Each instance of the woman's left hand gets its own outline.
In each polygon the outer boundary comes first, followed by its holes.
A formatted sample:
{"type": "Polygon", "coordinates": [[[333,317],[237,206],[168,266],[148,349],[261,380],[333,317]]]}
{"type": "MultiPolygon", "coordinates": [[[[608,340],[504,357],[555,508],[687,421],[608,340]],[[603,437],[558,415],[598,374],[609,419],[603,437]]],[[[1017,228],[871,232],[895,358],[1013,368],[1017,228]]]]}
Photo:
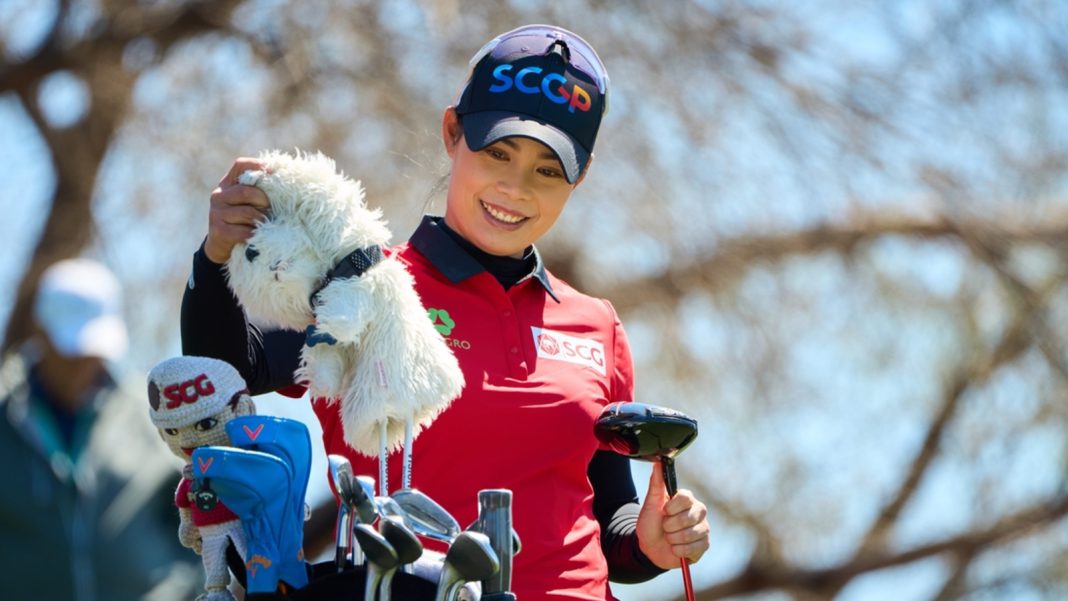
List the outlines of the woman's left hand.
{"type": "Polygon", "coordinates": [[[708,523],[706,506],[695,498],[690,490],[680,489],[674,497],[669,498],[665,486],[661,463],[655,462],[653,468],[646,496],[638,518],[637,531],[640,549],[655,564],[664,569],[680,567],[680,558],[686,558],[690,564],[697,562],[710,546],[710,528],[708,523]]]}

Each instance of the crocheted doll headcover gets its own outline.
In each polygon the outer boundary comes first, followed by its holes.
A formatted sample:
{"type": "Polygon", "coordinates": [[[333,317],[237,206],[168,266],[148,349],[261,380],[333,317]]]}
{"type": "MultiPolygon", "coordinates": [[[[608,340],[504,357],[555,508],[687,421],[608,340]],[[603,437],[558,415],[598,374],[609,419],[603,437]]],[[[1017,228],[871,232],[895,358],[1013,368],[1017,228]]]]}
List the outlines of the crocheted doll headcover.
{"type": "Polygon", "coordinates": [[[148,374],[148,390],[151,420],[157,428],[181,428],[218,414],[238,395],[248,393],[246,383],[234,367],[224,361],[206,357],[181,356],[166,360],[156,365],[148,374]]]}

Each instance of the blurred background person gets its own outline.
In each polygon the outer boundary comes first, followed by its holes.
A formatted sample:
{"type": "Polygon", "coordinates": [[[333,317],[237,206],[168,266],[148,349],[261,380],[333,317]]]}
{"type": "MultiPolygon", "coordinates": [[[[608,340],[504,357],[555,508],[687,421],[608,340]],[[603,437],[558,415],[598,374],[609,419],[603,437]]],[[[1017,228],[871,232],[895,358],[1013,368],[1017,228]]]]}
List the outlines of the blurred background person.
{"type": "Polygon", "coordinates": [[[7,354],[0,365],[0,452],[5,468],[0,497],[0,559],[5,599],[102,601],[191,599],[200,580],[196,555],[179,545],[172,499],[177,470],[149,421],[142,398],[121,386],[109,363],[121,359],[127,348],[127,332],[121,312],[121,288],[107,267],[85,258],[56,262],[43,273],[33,302],[33,335],[15,351],[7,354]]]}

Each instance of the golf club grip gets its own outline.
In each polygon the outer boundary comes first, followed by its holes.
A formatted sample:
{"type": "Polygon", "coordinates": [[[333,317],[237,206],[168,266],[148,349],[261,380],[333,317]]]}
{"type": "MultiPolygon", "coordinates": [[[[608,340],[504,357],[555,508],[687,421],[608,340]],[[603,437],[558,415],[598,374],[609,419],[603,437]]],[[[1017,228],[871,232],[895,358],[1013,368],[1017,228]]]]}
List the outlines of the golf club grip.
{"type": "Polygon", "coordinates": [[[663,475],[668,496],[670,498],[674,497],[678,492],[677,477],[673,458],[665,456],[660,458],[661,460],[663,475]]]}
{"type": "Polygon", "coordinates": [[[483,599],[492,594],[510,592],[513,546],[511,505],[513,500],[511,490],[501,489],[487,489],[478,492],[479,512],[478,522],[480,531],[489,538],[491,546],[497,555],[500,565],[499,571],[489,579],[482,581],[483,599]]]}

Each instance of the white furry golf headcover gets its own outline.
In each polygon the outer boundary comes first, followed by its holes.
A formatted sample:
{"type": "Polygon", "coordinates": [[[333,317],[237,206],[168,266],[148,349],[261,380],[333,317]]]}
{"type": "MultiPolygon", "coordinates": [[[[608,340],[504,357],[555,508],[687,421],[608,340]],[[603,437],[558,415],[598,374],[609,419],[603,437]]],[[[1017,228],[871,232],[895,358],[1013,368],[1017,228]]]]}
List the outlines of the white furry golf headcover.
{"type": "Polygon", "coordinates": [[[380,253],[391,236],[379,211],[366,208],[361,184],[337,172],[334,161],[323,154],[269,152],[260,155],[267,171],[245,172],[239,181],[263,189],[272,204],[269,217],[257,226],[247,243],[235,246],[227,264],[229,285],[250,316],[296,330],[312,328],[296,379],[307,383],[313,396],[340,400],[340,413],[347,443],[362,454],[377,455],[379,423],[388,423],[388,446],[395,450],[403,440],[405,418],[411,416],[415,435],[424,428],[461,392],[464,382],[456,359],[434,327],[414,288],[414,280],[401,263],[380,253]],[[342,261],[351,261],[362,274],[349,277],[326,277],[342,261]]]}

